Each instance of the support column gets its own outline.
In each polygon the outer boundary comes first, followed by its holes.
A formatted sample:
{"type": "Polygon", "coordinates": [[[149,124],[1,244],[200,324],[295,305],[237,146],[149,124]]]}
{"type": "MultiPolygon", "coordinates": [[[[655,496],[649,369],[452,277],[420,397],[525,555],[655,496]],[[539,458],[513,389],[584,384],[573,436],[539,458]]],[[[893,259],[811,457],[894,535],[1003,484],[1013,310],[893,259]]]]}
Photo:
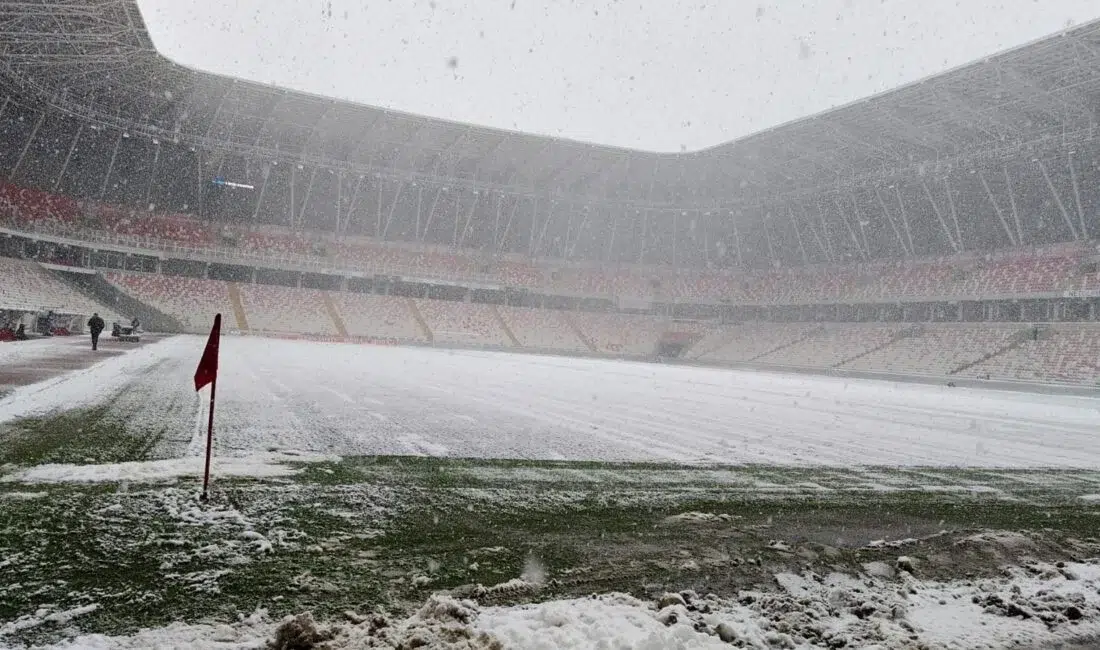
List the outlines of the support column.
{"type": "Polygon", "coordinates": [[[884,201],[878,188],[875,188],[873,191],[882,209],[894,232],[899,244],[901,246],[903,253],[907,256],[912,255],[906,245],[905,241],[902,237],[901,232],[889,211],[884,201]]]}
{"type": "Polygon", "coordinates": [[[922,178],[921,184],[939,222],[945,238],[954,252],[959,253],[959,246],[956,242],[950,231],[939,207],[935,201],[926,182],[922,178]]]}
{"type": "Polygon", "coordinates": [[[897,182],[894,187],[897,200],[899,204],[901,215],[909,247],[910,255],[915,255],[915,249],[912,238],[909,220],[903,199],[900,193],[900,189],[897,182]]]}
{"type": "Polygon", "coordinates": [[[39,130],[46,117],[46,111],[43,111],[40,115],[39,119],[36,121],[31,133],[16,162],[9,173],[9,180],[13,179],[21,165],[39,130]]]}
{"type": "Polygon", "coordinates": [[[467,217],[458,242],[458,247],[463,246],[473,217],[479,203],[481,194],[479,190],[474,190],[474,200],[467,214],[467,217]]]}
{"type": "Polygon", "coordinates": [[[792,209],[788,205],[788,215],[795,232],[797,241],[804,264],[809,265],[809,258],[800,232],[792,209]]]}
{"type": "Polygon", "coordinates": [[[291,168],[291,178],[289,196],[288,225],[289,227],[293,228],[297,206],[295,199],[297,172],[301,165],[294,164],[291,168]]]}
{"type": "Polygon", "coordinates": [[[532,200],[531,227],[529,235],[529,240],[528,253],[530,256],[534,256],[535,235],[537,223],[537,205],[538,201],[537,197],[533,197],[532,200]]]}
{"type": "Polygon", "coordinates": [[[744,268],[742,248],[742,243],[736,219],[734,219],[733,226],[735,246],[739,268],[744,268]]]}
{"type": "Polygon", "coordinates": [[[424,240],[432,224],[441,192],[443,191],[442,186],[438,186],[436,191],[424,230],[418,237],[420,241],[424,240]]]}
{"type": "Polygon", "coordinates": [[[1074,239],[1079,240],[1080,238],[1073,222],[1059,194],[1053,184],[1046,166],[1041,157],[1038,162],[1044,178],[1049,189],[1062,216],[1074,239]]]}
{"type": "Polygon", "coordinates": [[[305,195],[302,202],[297,219],[296,230],[302,228],[304,224],[304,213],[307,207],[308,203],[314,183],[318,168],[314,167],[311,172],[305,195]]]}
{"type": "Polygon", "coordinates": [[[414,238],[418,238],[420,233],[423,190],[424,187],[417,185],[417,196],[416,219],[414,233],[414,238]]]}
{"type": "Polygon", "coordinates": [[[511,229],[516,213],[520,207],[521,201],[519,197],[513,199],[513,205],[503,233],[497,245],[497,253],[506,253],[507,239],[511,229]]]}
{"type": "Polygon", "coordinates": [[[956,241],[960,250],[965,250],[966,248],[961,231],[957,208],[953,197],[953,193],[950,186],[949,177],[944,177],[944,183],[949,207],[951,211],[952,219],[954,223],[956,236],[956,241]]]}
{"type": "MultiPolygon", "coordinates": [[[[608,214],[612,221],[611,227],[604,256],[605,262],[611,262],[615,239],[620,219],[617,215],[608,214]]],[[[622,213],[626,212],[625,207],[622,213]]]]}
{"type": "Polygon", "coordinates": [[[1005,177],[1007,190],[1010,201],[1010,204],[1017,233],[1017,246],[1023,246],[1026,244],[1022,231],[1021,222],[1016,201],[1014,195],[1014,191],[1007,165],[1003,165],[1003,172],[1005,177]]]}
{"type": "Polygon", "coordinates": [[[765,213],[765,217],[762,222],[764,232],[769,253],[769,257],[772,263],[771,268],[779,268],[780,263],[776,255],[772,239],[768,227],[768,223],[770,220],[770,213],[765,213]]]}
{"type": "Polygon", "coordinates": [[[386,220],[381,237],[384,240],[388,232],[396,207],[405,185],[405,181],[400,181],[393,200],[390,205],[386,220]]]}
{"type": "Polygon", "coordinates": [[[816,205],[822,229],[822,235],[828,254],[828,258],[830,262],[835,263],[837,260],[836,254],[831,239],[831,234],[829,231],[827,219],[825,217],[825,213],[820,201],[816,201],[816,205]]]}
{"type": "Polygon", "coordinates": [[[458,248],[459,232],[459,225],[461,213],[461,193],[457,196],[454,212],[454,223],[452,243],[452,248],[458,248]]]}
{"type": "Polygon", "coordinates": [[[57,194],[61,182],[69,164],[83,130],[83,123],[78,128],[77,132],[68,151],[62,167],[53,185],[53,192],[57,194]]]}
{"type": "Polygon", "coordinates": [[[265,164],[261,173],[261,183],[255,204],[251,220],[255,224],[258,219],[258,215],[266,190],[267,182],[271,172],[270,164],[265,164]]]}
{"type": "Polygon", "coordinates": [[[1010,228],[1001,208],[996,201],[983,172],[979,169],[977,174],[989,200],[994,209],[1011,244],[1015,247],[1021,246],[1020,244],[1011,228],[1010,228]]]}
{"type": "Polygon", "coordinates": [[[838,197],[834,194],[831,198],[835,208],[837,209],[838,215],[843,222],[846,229],[849,233],[852,243],[854,244],[862,259],[866,261],[868,257],[868,253],[861,244],[853,229],[849,218],[844,212],[840,204],[838,197]]]}
{"type": "MultiPolygon", "coordinates": [[[[99,197],[100,201],[104,198],[109,182],[110,177],[115,163],[122,138],[123,131],[119,131],[118,137],[114,146],[110,160],[100,189],[99,197]]],[[[201,208],[202,186],[200,178],[199,191],[200,189],[199,200],[199,208],[201,217],[201,208]]],[[[201,175],[201,152],[200,154],[200,177],[201,175]]]]}
{"type": "Polygon", "coordinates": [[[1068,155],[1068,164],[1071,174],[1072,187],[1074,194],[1076,208],[1078,215],[1083,240],[1088,239],[1090,235],[1084,213],[1080,192],[1078,179],[1074,163],[1075,151],[1070,151],[1068,155]]]}

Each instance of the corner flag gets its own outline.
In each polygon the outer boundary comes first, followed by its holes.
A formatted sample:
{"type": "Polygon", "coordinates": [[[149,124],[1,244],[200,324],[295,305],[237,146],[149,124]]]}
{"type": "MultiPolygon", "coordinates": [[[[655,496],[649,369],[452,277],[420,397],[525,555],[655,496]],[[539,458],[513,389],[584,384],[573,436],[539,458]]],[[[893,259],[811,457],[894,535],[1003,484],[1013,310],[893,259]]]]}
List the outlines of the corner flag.
{"type": "Polygon", "coordinates": [[[207,342],[194,376],[195,391],[199,391],[209,383],[211,387],[208,422],[208,431],[202,497],[203,501],[207,500],[212,449],[214,413],[221,323],[221,314],[217,313],[207,342]]]}
{"type": "Polygon", "coordinates": [[[221,323],[221,313],[215,316],[214,323],[194,377],[195,391],[200,390],[208,384],[216,382],[218,366],[218,357],[221,323]]]}

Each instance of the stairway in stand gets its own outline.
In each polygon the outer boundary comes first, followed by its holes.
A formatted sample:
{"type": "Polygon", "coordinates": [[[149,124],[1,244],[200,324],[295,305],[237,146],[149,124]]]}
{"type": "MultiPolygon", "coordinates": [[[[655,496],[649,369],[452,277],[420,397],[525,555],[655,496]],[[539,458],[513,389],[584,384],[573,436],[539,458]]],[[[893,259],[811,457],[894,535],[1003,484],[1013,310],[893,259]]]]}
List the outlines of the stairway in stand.
{"type": "Polygon", "coordinates": [[[241,297],[240,289],[238,284],[231,281],[228,285],[229,296],[232,304],[238,329],[242,331],[249,331],[250,329],[241,297]]]}

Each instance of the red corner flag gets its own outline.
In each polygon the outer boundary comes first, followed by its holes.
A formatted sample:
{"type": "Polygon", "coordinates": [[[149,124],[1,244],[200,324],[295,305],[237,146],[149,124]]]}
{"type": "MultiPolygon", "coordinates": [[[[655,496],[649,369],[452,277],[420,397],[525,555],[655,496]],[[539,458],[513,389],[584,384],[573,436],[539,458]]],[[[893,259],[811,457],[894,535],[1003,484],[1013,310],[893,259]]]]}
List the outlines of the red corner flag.
{"type": "Polygon", "coordinates": [[[221,323],[221,313],[215,316],[214,323],[194,377],[195,391],[201,390],[205,386],[216,381],[218,366],[218,357],[221,323]]]}
{"type": "Polygon", "coordinates": [[[195,391],[200,390],[209,383],[211,387],[208,422],[208,431],[203,486],[202,499],[207,500],[212,450],[214,412],[221,323],[221,314],[219,313],[215,316],[214,323],[194,377],[195,391]]]}

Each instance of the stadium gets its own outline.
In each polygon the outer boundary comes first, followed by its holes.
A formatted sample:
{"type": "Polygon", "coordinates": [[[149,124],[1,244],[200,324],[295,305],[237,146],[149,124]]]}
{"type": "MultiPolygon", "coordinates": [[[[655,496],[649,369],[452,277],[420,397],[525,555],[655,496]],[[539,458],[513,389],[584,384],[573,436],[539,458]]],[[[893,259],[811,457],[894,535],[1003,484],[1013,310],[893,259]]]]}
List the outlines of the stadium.
{"type": "Polygon", "coordinates": [[[0,647],[302,647],[978,647],[1085,647],[1100,636],[1096,390],[1100,380],[1100,20],[896,89],[699,152],[649,153],[437,120],[191,70],[157,52],[135,0],[0,3],[0,504],[8,585],[0,585],[0,647]],[[216,313],[224,315],[212,501],[198,501],[208,397],[189,382],[216,313]],[[85,330],[92,313],[128,329],[90,349],[85,330]]]}

